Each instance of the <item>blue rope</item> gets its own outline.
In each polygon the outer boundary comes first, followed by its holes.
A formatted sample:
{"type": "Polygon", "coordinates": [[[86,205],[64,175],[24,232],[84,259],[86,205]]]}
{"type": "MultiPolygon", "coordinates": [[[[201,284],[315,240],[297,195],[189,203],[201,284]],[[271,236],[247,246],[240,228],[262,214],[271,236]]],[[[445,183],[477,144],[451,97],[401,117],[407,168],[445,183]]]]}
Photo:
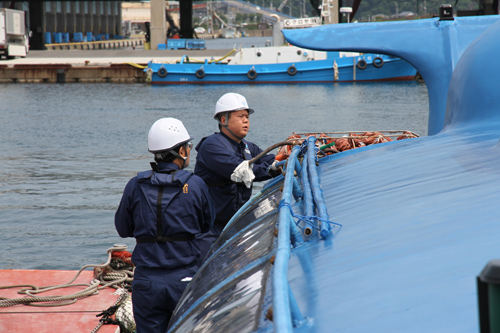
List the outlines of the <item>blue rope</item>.
{"type": "Polygon", "coordinates": [[[306,151],[307,153],[307,148],[308,144],[307,140],[304,140],[301,145],[300,148],[300,154],[301,156],[305,155],[306,151]]]}
{"type": "MultiPolygon", "coordinates": [[[[307,153],[308,147],[308,140],[304,140],[301,145],[300,150],[301,155],[303,156],[307,153]]],[[[320,152],[320,149],[315,145],[314,144],[315,162],[318,162],[318,152],[320,152]]]]}
{"type": "Polygon", "coordinates": [[[328,223],[334,226],[338,226],[342,229],[342,224],[327,220],[314,215],[312,216],[307,216],[296,214],[294,213],[290,204],[281,200],[278,206],[278,210],[282,207],[287,207],[294,218],[298,219],[295,223],[301,230],[305,230],[299,224],[300,220],[307,224],[311,226],[313,228],[319,231],[321,230],[321,228],[317,226],[316,220],[322,221],[323,222],[328,223]]]}

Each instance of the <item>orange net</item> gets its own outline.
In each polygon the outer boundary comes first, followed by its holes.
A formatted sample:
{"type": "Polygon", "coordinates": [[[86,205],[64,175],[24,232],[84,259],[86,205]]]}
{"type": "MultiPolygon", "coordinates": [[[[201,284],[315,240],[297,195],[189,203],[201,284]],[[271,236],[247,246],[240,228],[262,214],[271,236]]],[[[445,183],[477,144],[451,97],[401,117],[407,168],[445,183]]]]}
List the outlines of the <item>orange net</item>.
{"type": "MultiPolygon", "coordinates": [[[[294,146],[285,145],[280,148],[277,153],[275,157],[275,160],[280,161],[287,159],[289,156],[293,147],[294,146]]],[[[293,134],[292,135],[288,137],[286,141],[290,141],[294,143],[294,145],[300,145],[302,142],[302,140],[293,140],[296,139],[302,139],[301,135],[293,134]]]]}
{"type": "MultiPolygon", "coordinates": [[[[296,145],[300,145],[308,136],[314,136],[318,138],[317,144],[320,146],[329,144],[333,142],[333,145],[322,150],[322,154],[326,155],[375,144],[390,142],[397,136],[396,140],[400,140],[419,137],[418,135],[410,131],[367,131],[365,132],[346,132],[322,133],[304,133],[298,134],[294,132],[287,140],[292,142],[296,145]],[[327,134],[345,134],[340,137],[334,137],[327,134]],[[386,132],[385,134],[381,132],[386,132]]],[[[288,158],[292,150],[293,146],[282,146],[279,150],[276,156],[276,160],[281,161],[288,158]]]]}

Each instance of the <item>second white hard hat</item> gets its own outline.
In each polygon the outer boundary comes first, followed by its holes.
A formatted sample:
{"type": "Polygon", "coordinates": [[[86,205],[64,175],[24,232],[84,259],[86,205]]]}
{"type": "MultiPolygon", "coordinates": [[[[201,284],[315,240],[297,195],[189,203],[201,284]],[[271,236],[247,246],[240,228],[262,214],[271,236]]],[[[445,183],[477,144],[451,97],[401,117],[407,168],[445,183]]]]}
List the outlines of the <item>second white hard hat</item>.
{"type": "Polygon", "coordinates": [[[157,153],[171,149],[181,144],[192,140],[183,124],[180,120],[173,118],[161,118],[154,123],[151,128],[148,135],[148,150],[152,153],[157,153]]]}
{"type": "Polygon", "coordinates": [[[217,119],[218,114],[228,112],[244,110],[248,110],[249,115],[255,112],[249,107],[245,97],[237,93],[226,93],[218,100],[216,105],[215,110],[214,118],[217,119]]]}

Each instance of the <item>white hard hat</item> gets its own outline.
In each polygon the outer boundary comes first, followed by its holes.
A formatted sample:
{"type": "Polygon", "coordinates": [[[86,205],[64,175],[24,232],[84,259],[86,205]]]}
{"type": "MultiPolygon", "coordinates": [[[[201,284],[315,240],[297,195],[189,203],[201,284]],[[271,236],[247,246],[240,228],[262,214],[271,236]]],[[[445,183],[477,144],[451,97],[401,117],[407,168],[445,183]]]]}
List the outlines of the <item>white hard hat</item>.
{"type": "Polygon", "coordinates": [[[249,108],[248,104],[244,96],[236,93],[227,93],[221,97],[217,102],[215,109],[214,119],[216,119],[218,114],[228,112],[244,110],[248,110],[249,115],[255,111],[253,109],[249,108]]]}
{"type": "Polygon", "coordinates": [[[148,150],[152,153],[156,153],[172,149],[180,144],[188,142],[192,139],[181,121],[174,118],[163,118],[156,121],[151,128],[148,135],[148,150]]]}

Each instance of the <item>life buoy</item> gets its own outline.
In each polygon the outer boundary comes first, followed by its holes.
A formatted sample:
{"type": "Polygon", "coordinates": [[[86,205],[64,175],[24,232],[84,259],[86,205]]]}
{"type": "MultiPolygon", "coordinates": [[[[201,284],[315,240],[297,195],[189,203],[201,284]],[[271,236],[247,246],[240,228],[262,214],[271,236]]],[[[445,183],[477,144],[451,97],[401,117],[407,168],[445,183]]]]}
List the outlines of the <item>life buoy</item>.
{"type": "Polygon", "coordinates": [[[168,75],[168,71],[163,67],[161,67],[158,71],[157,73],[160,78],[163,78],[167,76],[168,75]]]}
{"type": "Polygon", "coordinates": [[[384,65],[384,61],[381,57],[377,57],[373,59],[372,65],[376,68],[380,68],[384,65]]]}
{"type": "Polygon", "coordinates": [[[247,76],[250,80],[254,80],[257,76],[257,72],[253,68],[251,69],[247,72],[247,76]]]}
{"type": "Polygon", "coordinates": [[[196,77],[199,79],[201,79],[205,77],[205,73],[203,68],[198,69],[195,73],[196,77]]]}
{"type": "Polygon", "coordinates": [[[362,59],[358,61],[357,64],[358,69],[363,70],[367,68],[367,62],[363,59],[362,59]]]}
{"type": "Polygon", "coordinates": [[[292,65],[287,69],[287,73],[291,76],[294,76],[297,72],[297,70],[295,66],[293,65],[292,65]]]}

